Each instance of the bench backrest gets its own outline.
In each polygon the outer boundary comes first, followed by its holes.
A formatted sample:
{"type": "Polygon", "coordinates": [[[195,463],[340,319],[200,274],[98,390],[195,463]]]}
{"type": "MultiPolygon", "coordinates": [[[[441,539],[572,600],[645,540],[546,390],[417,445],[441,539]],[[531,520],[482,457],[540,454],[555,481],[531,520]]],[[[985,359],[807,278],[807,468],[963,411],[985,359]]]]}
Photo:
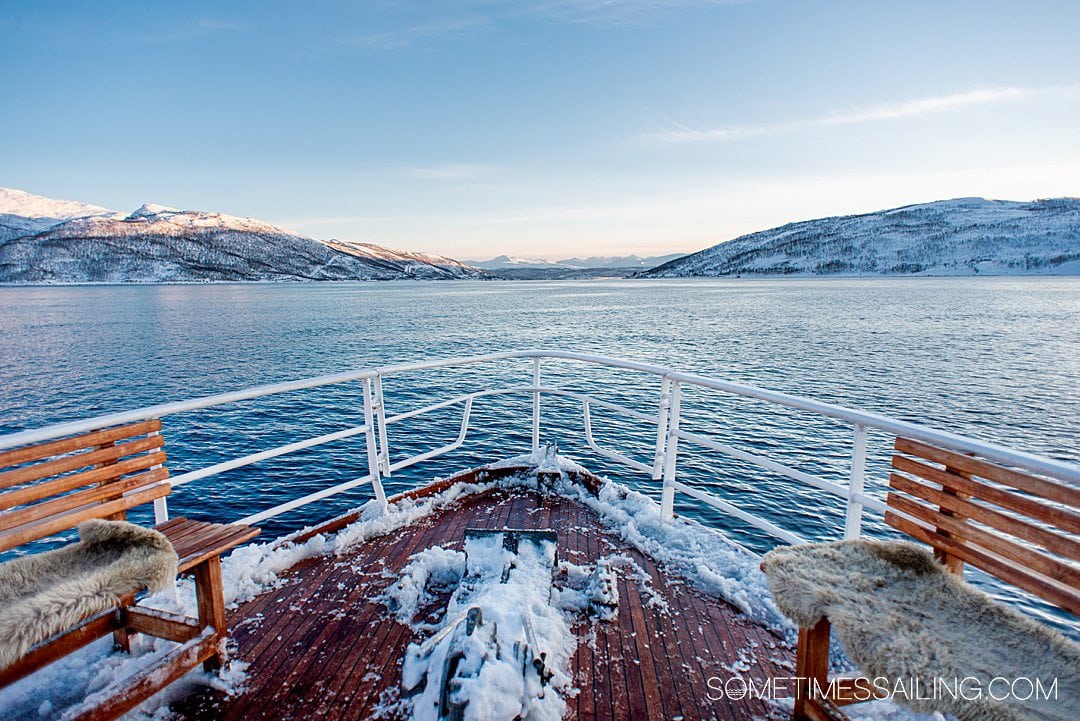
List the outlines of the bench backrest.
{"type": "Polygon", "coordinates": [[[126,510],[168,495],[170,491],[160,419],[99,430],[73,437],[35,444],[0,452],[0,552],[54,534],[68,530],[89,519],[102,518],[113,520],[125,518],[126,510]]]}
{"type": "Polygon", "coordinates": [[[1080,615],[1080,554],[1080,489],[906,438],[896,439],[890,483],[885,520],[889,525],[934,548],[936,558],[958,574],[966,562],[1074,614],[1080,615]]]}

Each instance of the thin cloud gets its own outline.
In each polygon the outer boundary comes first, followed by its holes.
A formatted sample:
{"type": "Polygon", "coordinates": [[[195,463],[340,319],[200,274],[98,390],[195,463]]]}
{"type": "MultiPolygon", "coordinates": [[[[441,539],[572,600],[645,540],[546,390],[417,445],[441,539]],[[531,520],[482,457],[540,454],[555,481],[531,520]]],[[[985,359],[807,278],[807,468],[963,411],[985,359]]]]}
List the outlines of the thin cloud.
{"type": "Polygon", "coordinates": [[[661,13],[684,8],[737,5],[756,2],[760,0],[541,0],[540,2],[518,5],[519,12],[523,14],[546,17],[557,20],[573,22],[589,22],[612,23],[631,22],[661,13]]]}
{"type": "Polygon", "coordinates": [[[204,18],[184,24],[179,24],[157,31],[151,31],[129,38],[132,42],[140,44],[154,44],[192,41],[215,36],[225,33],[239,32],[243,29],[241,25],[234,21],[222,19],[204,18]]]}
{"type": "Polygon", "coordinates": [[[1031,88],[1004,87],[975,90],[883,105],[815,118],[778,123],[705,129],[696,129],[681,125],[671,129],[646,135],[648,139],[672,143],[687,143],[717,141],[729,141],[823,127],[850,125],[879,121],[914,118],[932,114],[943,113],[981,105],[1042,98],[1080,98],[1080,84],[1031,88]]]}
{"type": "Polygon", "coordinates": [[[369,50],[398,50],[447,36],[457,35],[473,29],[523,17],[531,17],[566,23],[629,23],[684,8],[749,4],[760,0],[536,0],[507,4],[489,3],[482,0],[470,8],[473,14],[465,17],[451,18],[395,29],[352,36],[343,40],[342,45],[369,50]]]}
{"type": "Polygon", "coordinates": [[[408,176],[415,178],[427,180],[470,180],[487,174],[493,169],[490,165],[463,163],[449,163],[432,166],[412,168],[405,171],[408,176]]]}
{"type": "Polygon", "coordinates": [[[475,16],[421,24],[395,30],[360,35],[345,39],[343,44],[362,49],[377,50],[394,50],[408,47],[426,40],[457,34],[485,25],[490,22],[487,17],[475,16]]]}

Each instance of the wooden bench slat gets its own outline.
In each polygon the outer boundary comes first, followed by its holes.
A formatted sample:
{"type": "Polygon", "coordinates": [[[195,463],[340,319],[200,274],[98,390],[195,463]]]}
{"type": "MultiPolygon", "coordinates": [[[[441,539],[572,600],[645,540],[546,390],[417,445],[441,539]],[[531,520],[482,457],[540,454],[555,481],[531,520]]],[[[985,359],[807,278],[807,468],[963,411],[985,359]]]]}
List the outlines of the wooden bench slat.
{"type": "Polygon", "coordinates": [[[98,486],[65,495],[53,497],[52,499],[0,514],[0,529],[4,530],[16,528],[51,516],[55,516],[72,509],[118,498],[125,493],[144,486],[148,486],[168,478],[168,471],[162,467],[136,475],[127,477],[98,486]]]}
{"type": "Polygon", "coordinates": [[[170,526],[155,526],[155,529],[165,534],[173,545],[180,557],[184,555],[182,550],[184,547],[183,535],[189,534],[193,534],[200,524],[200,522],[184,518],[179,518],[181,522],[170,526]]]}
{"type": "Polygon", "coordinates": [[[202,549],[214,546],[220,538],[224,538],[232,534],[235,530],[224,524],[202,523],[173,545],[182,559],[198,554],[202,549]]]}
{"type": "Polygon", "coordinates": [[[186,573],[200,564],[233,548],[253,539],[259,535],[259,529],[254,529],[244,534],[238,534],[229,538],[228,543],[212,548],[202,549],[181,559],[178,565],[178,573],[186,573]]]}
{"type": "MultiPolygon", "coordinates": [[[[193,536],[185,543],[174,545],[180,558],[178,565],[179,572],[184,572],[208,559],[258,536],[261,530],[256,527],[231,524],[204,524],[209,527],[205,534],[193,536]]],[[[166,530],[166,536],[172,538],[166,530]]]]}
{"type": "Polygon", "coordinates": [[[104,721],[108,719],[116,719],[184,675],[200,663],[220,652],[225,638],[208,628],[194,638],[168,652],[160,661],[145,669],[141,670],[119,683],[114,692],[92,707],[70,711],[64,717],[69,721],[104,721]]]}
{"type": "Polygon", "coordinates": [[[948,538],[891,511],[885,511],[885,523],[918,540],[933,546],[945,548],[948,552],[1008,583],[1028,591],[1061,608],[1075,614],[1080,614],[1080,591],[1057,583],[1046,577],[1032,573],[1022,567],[998,559],[965,543],[948,538]]]}
{"type": "Polygon", "coordinates": [[[124,475],[164,464],[167,459],[166,453],[160,450],[129,458],[114,464],[58,478],[0,494],[0,509],[11,508],[91,484],[106,482],[124,475]]]}
{"type": "Polygon", "coordinates": [[[116,626],[116,617],[115,610],[107,610],[84,620],[56,637],[33,646],[25,654],[12,664],[0,670],[0,688],[5,687],[104,636],[112,632],[116,626]]]}
{"type": "Polygon", "coordinates": [[[176,527],[165,532],[181,559],[190,554],[191,549],[197,548],[199,544],[199,537],[210,527],[215,527],[219,524],[212,524],[205,522],[189,520],[186,524],[176,527]]]}
{"type": "Polygon", "coordinates": [[[0,551],[5,551],[20,545],[63,531],[68,530],[87,520],[98,518],[134,507],[168,495],[172,486],[166,481],[162,481],[115,500],[74,509],[65,513],[30,524],[0,532],[0,551]]]}
{"type": "Polygon", "coordinates": [[[188,519],[181,517],[176,517],[157,525],[155,528],[160,531],[164,532],[164,530],[176,525],[187,522],[188,519]]]}
{"type": "Polygon", "coordinates": [[[181,541],[181,545],[185,548],[185,552],[189,554],[202,548],[215,543],[218,538],[227,536],[235,532],[237,527],[226,524],[221,524],[207,523],[204,527],[196,529],[195,534],[187,537],[181,541]]]}
{"type": "Polygon", "coordinates": [[[159,525],[154,528],[163,533],[170,541],[182,559],[186,555],[196,552],[207,545],[210,532],[220,532],[225,535],[236,534],[246,535],[251,531],[259,532],[258,527],[231,523],[218,523],[195,520],[179,517],[159,525]]]}
{"type": "Polygon", "coordinates": [[[150,450],[161,448],[164,444],[164,436],[154,435],[72,455],[60,457],[31,465],[0,473],[0,488],[6,488],[39,480],[71,471],[104,463],[110,463],[124,457],[150,450]]]}
{"type": "Polygon", "coordinates": [[[0,452],[0,469],[54,456],[135,436],[143,435],[161,431],[161,419],[153,419],[108,429],[96,431],[69,438],[27,446],[0,452]]]}
{"type": "Polygon", "coordinates": [[[988,507],[929,486],[894,472],[890,477],[890,487],[912,495],[973,520],[978,521],[1014,536],[1039,545],[1052,552],[1080,562],[1080,542],[1066,536],[1057,534],[1014,517],[1003,514],[988,507]]]}
{"type": "Polygon", "coordinates": [[[188,641],[198,636],[201,630],[196,620],[182,615],[160,610],[135,606],[124,610],[125,623],[129,633],[143,633],[181,643],[188,641]]]}
{"type": "Polygon", "coordinates": [[[257,537],[261,534],[261,529],[257,527],[240,525],[233,524],[234,531],[226,538],[218,541],[219,546],[225,545],[230,549],[247,542],[257,537]]]}
{"type": "Polygon", "coordinates": [[[888,506],[936,527],[941,535],[950,534],[957,540],[972,546],[980,546],[999,556],[1024,565],[1037,573],[1073,586],[1080,586],[1080,570],[1051,557],[1020,545],[1005,537],[982,530],[955,516],[948,516],[936,510],[894,493],[889,493],[887,499],[888,506]]]}
{"type": "Polygon", "coordinates": [[[915,440],[898,437],[893,445],[897,450],[929,460],[1042,497],[1042,498],[1072,507],[1080,507],[1080,490],[1064,484],[1041,478],[963,454],[938,448],[915,440]]]}
{"type": "Polygon", "coordinates": [[[932,482],[938,483],[969,495],[1049,524],[1075,534],[1080,534],[1080,514],[1068,509],[1049,505],[1040,500],[1023,496],[945,471],[909,458],[893,455],[892,460],[892,467],[932,482]]]}

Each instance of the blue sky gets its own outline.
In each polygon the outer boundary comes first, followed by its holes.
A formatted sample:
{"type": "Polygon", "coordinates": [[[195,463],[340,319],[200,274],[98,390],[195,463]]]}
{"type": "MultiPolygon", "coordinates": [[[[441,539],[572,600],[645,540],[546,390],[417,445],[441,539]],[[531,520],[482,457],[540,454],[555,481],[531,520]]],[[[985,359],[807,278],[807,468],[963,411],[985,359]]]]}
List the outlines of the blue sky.
{"type": "Polygon", "coordinates": [[[1080,194],[1080,2],[710,2],[706,0],[554,0],[417,2],[35,2],[0,2],[0,98],[0,185],[127,210],[147,201],[256,217],[317,237],[336,237],[476,259],[501,254],[550,257],[688,251],[783,222],[967,195],[1017,199],[1080,194]]]}

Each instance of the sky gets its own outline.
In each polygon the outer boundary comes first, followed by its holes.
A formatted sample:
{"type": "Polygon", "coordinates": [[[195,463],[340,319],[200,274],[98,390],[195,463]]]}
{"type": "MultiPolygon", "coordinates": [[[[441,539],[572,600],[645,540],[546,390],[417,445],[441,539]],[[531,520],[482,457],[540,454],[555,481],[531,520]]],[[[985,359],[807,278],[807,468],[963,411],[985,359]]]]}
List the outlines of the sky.
{"type": "Polygon", "coordinates": [[[260,218],[317,238],[339,238],[479,260],[501,254],[548,258],[687,252],[786,222],[963,196],[1026,200],[1080,193],[1080,2],[590,0],[293,2],[61,2],[0,2],[0,186],[127,210],[146,202],[260,218]]]}

